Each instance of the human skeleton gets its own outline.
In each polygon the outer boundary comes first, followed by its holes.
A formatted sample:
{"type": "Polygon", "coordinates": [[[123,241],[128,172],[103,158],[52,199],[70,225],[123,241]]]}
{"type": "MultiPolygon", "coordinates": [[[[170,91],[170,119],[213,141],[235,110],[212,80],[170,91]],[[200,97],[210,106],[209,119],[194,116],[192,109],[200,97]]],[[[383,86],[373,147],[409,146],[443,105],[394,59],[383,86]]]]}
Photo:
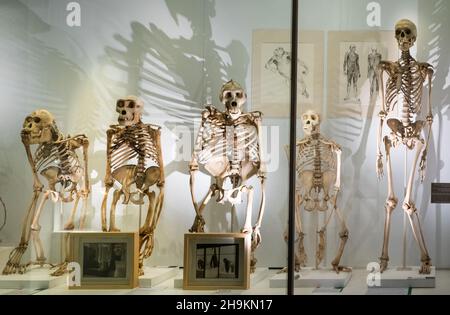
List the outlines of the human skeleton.
{"type": "MultiPolygon", "coordinates": [[[[75,201],[68,220],[64,227],[65,230],[73,230],[76,211],[80,198],[84,200],[82,214],[80,220],[80,228],[83,227],[89,191],[88,162],[87,155],[89,143],[86,135],[69,136],[65,137],[58,129],[52,114],[42,109],[34,112],[25,118],[21,134],[21,138],[25,148],[28,160],[32,169],[34,182],[33,187],[33,197],[23,223],[20,243],[10,254],[8,262],[3,270],[3,274],[24,273],[29,264],[22,264],[21,259],[28,247],[30,237],[32,237],[36,253],[37,264],[44,265],[46,260],[42,243],[39,235],[41,227],[39,221],[42,210],[49,197],[55,202],[60,201],[67,203],[75,201]],[[76,152],[77,148],[82,148],[84,165],[81,165],[76,152]],[[47,185],[46,189],[38,177],[38,173],[46,179],[47,185]],[[32,156],[31,145],[39,145],[32,156]],[[38,206],[38,200],[42,193],[43,195],[38,206]],[[59,190],[57,190],[56,184],[59,184],[59,190]]],[[[60,274],[65,271],[64,263],[53,274],[60,274]]]]}
{"type": "Polygon", "coordinates": [[[393,190],[393,177],[390,150],[404,144],[407,149],[416,151],[409,177],[402,208],[407,213],[414,237],[421,251],[421,260],[422,264],[419,273],[429,274],[431,270],[431,260],[428,254],[417,211],[412,195],[414,178],[416,168],[420,153],[422,154],[418,169],[421,181],[423,181],[426,162],[427,151],[433,119],[431,108],[431,83],[433,72],[431,64],[418,62],[410,55],[409,49],[414,45],[417,35],[417,28],[411,21],[404,19],[397,22],[395,26],[395,37],[402,55],[397,62],[381,61],[379,66],[382,97],[382,108],[379,114],[380,120],[377,141],[377,174],[379,178],[383,175],[382,155],[380,145],[383,132],[382,127],[389,113],[393,112],[399,95],[403,97],[401,118],[387,118],[387,124],[390,129],[390,134],[383,137],[386,155],[388,183],[388,195],[385,206],[386,213],[384,231],[384,238],[382,252],[380,259],[381,273],[387,268],[389,259],[388,254],[388,249],[391,215],[398,202],[393,190]],[[416,120],[417,115],[421,115],[423,84],[428,80],[428,109],[426,120],[416,120]],[[428,136],[426,141],[421,137],[422,129],[428,125],[428,136]],[[385,88],[383,84],[383,75],[384,71],[389,76],[385,88]]]}
{"type": "Polygon", "coordinates": [[[211,106],[207,106],[202,113],[202,120],[190,165],[190,185],[192,201],[197,215],[189,232],[204,232],[205,221],[203,217],[203,210],[212,197],[217,193],[217,201],[221,203],[230,202],[234,211],[237,204],[242,202],[242,193],[247,193],[246,217],[242,232],[252,234],[251,271],[255,270],[256,260],[253,253],[261,241],[260,229],[265,207],[265,169],[264,164],[261,160],[261,112],[242,113],[242,108],[246,100],[246,94],[239,84],[231,80],[222,86],[219,99],[226,106],[226,111],[222,112],[211,106]],[[199,170],[199,165],[203,165],[208,173],[216,180],[211,186],[207,194],[201,202],[197,203],[195,199],[194,189],[195,183],[195,173],[199,170]],[[246,181],[255,175],[259,177],[261,185],[261,200],[258,218],[255,225],[251,226],[254,187],[246,185],[246,181]],[[226,184],[231,184],[231,189],[227,189],[226,184]]]}
{"type": "Polygon", "coordinates": [[[119,114],[118,125],[111,125],[107,132],[107,157],[105,183],[105,190],[101,207],[102,231],[120,231],[115,222],[115,214],[117,203],[123,194],[123,204],[133,203],[139,205],[144,204],[144,197],[147,196],[149,204],[145,221],[139,230],[139,244],[140,248],[139,265],[139,273],[143,274],[143,260],[151,256],[154,245],[154,233],[160,217],[164,195],[164,173],[160,139],[161,128],[155,125],[142,123],[141,118],[143,110],[143,102],[135,96],[130,96],[117,100],[116,110],[119,114]],[[120,184],[120,188],[114,189],[110,212],[109,229],[107,225],[106,213],[107,207],[107,199],[109,191],[113,186],[114,181],[120,184]],[[149,191],[155,184],[159,190],[157,197],[154,191],[149,191]],[[133,161],[137,161],[136,164],[125,164],[133,161]],[[155,164],[147,168],[148,162],[155,164]]]}
{"type": "Polygon", "coordinates": [[[295,270],[299,271],[301,266],[305,266],[307,258],[303,243],[304,236],[301,218],[301,210],[302,206],[306,211],[311,212],[316,211],[325,212],[331,207],[331,212],[327,215],[325,224],[318,232],[318,248],[316,248],[316,260],[315,265],[316,270],[323,259],[326,245],[325,234],[327,226],[333,213],[335,211],[340,222],[340,245],[336,256],[332,262],[333,269],[337,272],[348,269],[339,265],[349,233],[342,215],[337,205],[337,200],[340,189],[341,157],[341,149],[336,143],[323,137],[320,133],[320,115],[310,110],[302,114],[303,129],[306,137],[296,143],[298,151],[296,164],[297,180],[298,183],[296,191],[296,211],[295,222],[297,237],[296,241],[298,246],[295,257],[295,270]]]}

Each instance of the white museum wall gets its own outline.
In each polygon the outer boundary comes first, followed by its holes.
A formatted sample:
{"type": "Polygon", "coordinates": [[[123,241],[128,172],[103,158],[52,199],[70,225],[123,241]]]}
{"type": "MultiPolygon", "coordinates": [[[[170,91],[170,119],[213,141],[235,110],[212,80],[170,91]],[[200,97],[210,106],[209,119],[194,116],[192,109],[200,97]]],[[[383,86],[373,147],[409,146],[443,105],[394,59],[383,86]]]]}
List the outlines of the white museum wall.
{"type": "MultiPolygon", "coordinates": [[[[210,99],[219,108],[217,92],[224,79],[232,78],[246,86],[251,110],[252,30],[257,29],[288,29],[290,25],[290,1],[249,0],[183,1],[151,1],[137,0],[126,2],[115,0],[78,1],[82,9],[81,27],[66,26],[66,1],[25,1],[3,0],[0,4],[0,60],[2,72],[0,79],[3,121],[0,141],[0,193],[8,208],[8,224],[0,233],[1,245],[16,245],[20,236],[19,230],[32,192],[31,174],[19,136],[23,118],[37,107],[47,108],[56,116],[60,129],[65,133],[75,134],[83,132],[90,137],[90,165],[93,177],[89,211],[91,229],[100,230],[100,206],[103,190],[106,128],[116,122],[115,99],[128,94],[137,94],[145,100],[146,110],[143,121],[163,125],[163,151],[166,168],[166,197],[160,222],[157,228],[154,252],[147,265],[182,265],[183,235],[191,226],[194,216],[189,190],[188,162],[193,141],[191,134],[183,139],[186,143],[177,154],[176,144],[185,143],[177,138],[183,130],[197,130],[199,113],[204,103],[210,99]]],[[[434,264],[440,267],[450,267],[450,255],[444,243],[450,236],[448,228],[450,222],[449,205],[430,205],[430,182],[448,182],[450,175],[450,156],[444,151],[448,126],[450,44],[442,38],[448,26],[450,1],[385,1],[379,1],[382,9],[380,30],[391,30],[398,19],[407,17],[417,22],[419,34],[418,59],[438,63],[433,92],[435,123],[433,127],[433,144],[429,151],[427,179],[416,193],[428,247],[434,264]],[[442,24],[435,32],[432,23],[442,24]],[[433,14],[436,4],[442,8],[433,14]]],[[[377,119],[359,118],[357,125],[350,118],[324,122],[322,131],[344,147],[341,208],[348,221],[350,237],[341,263],[363,268],[380,255],[383,229],[386,178],[378,183],[375,174],[375,134],[377,119]]],[[[258,264],[262,266],[285,266],[287,253],[283,235],[287,220],[287,162],[284,147],[288,142],[288,118],[265,118],[267,151],[270,163],[267,181],[267,204],[262,230],[262,244],[257,252],[258,264]]],[[[325,30],[324,57],[324,95],[327,90],[327,31],[346,30],[374,30],[366,25],[366,5],[371,1],[349,0],[300,1],[300,30],[325,30]]],[[[59,209],[48,203],[41,219],[43,241],[50,258],[60,252],[51,240],[51,230],[58,227],[59,209]]],[[[401,263],[402,212],[399,205],[395,213],[392,226],[390,258],[393,265],[401,263]]],[[[211,204],[206,210],[207,229],[226,231],[230,219],[222,207],[211,204]]],[[[138,225],[137,208],[129,206],[125,209],[118,208],[126,229],[133,230],[138,225]]],[[[397,192],[400,201],[403,188],[402,154],[398,150],[394,163],[397,192]]],[[[334,223],[328,231],[329,240],[326,261],[330,262],[336,249],[337,230],[334,223]]],[[[419,263],[418,252],[410,234],[408,241],[408,264],[419,263]]],[[[313,240],[309,237],[308,245],[309,264],[313,263],[313,240]]],[[[206,175],[199,175],[199,183],[203,183],[205,193],[209,185],[206,175]]],[[[254,200],[254,218],[256,218],[259,198],[254,200]]],[[[304,225],[314,222],[307,213],[304,225]]],[[[306,237],[316,234],[309,227],[306,237]]],[[[241,210],[238,218],[241,225],[243,214],[241,210]]],[[[258,188],[257,179],[250,182],[258,188]]],[[[326,96],[323,110],[326,116],[326,96]]]]}

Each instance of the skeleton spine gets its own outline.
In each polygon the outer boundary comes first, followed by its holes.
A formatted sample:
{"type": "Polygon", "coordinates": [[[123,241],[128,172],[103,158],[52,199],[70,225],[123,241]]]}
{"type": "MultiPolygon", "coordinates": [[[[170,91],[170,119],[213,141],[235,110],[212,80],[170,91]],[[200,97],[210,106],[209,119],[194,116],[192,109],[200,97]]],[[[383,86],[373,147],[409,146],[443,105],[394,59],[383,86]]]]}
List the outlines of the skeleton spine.
{"type": "Polygon", "coordinates": [[[320,143],[318,140],[318,134],[314,135],[313,134],[313,138],[317,141],[314,147],[315,152],[314,159],[314,174],[313,172],[314,178],[314,187],[318,187],[322,186],[322,179],[321,162],[321,158],[320,143]]]}

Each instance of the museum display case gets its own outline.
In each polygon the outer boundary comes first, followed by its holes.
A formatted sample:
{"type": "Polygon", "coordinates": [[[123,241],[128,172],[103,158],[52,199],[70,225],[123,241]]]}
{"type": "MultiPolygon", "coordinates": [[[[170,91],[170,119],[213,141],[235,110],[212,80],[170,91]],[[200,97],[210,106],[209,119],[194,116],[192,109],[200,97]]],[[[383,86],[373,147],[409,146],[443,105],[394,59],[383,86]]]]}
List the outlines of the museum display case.
{"type": "Polygon", "coordinates": [[[437,278],[449,276],[450,253],[446,245],[450,226],[448,180],[450,173],[445,145],[449,117],[450,45],[445,34],[450,26],[450,1],[446,0],[341,0],[154,0],[97,0],[59,1],[3,0],[0,4],[0,40],[2,67],[0,90],[4,100],[0,164],[0,294],[69,294],[77,292],[152,294],[253,294],[450,294],[450,287],[436,287],[437,278]]]}

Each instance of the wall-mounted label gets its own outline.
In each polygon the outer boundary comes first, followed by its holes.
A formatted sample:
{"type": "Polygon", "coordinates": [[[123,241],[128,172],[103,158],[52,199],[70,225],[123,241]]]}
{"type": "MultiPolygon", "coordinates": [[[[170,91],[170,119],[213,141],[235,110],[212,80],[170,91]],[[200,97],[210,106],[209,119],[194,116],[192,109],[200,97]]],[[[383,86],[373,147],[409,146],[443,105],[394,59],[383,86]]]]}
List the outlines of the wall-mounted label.
{"type": "Polygon", "coordinates": [[[450,203],[450,183],[432,183],[431,186],[431,203],[450,203]]]}

